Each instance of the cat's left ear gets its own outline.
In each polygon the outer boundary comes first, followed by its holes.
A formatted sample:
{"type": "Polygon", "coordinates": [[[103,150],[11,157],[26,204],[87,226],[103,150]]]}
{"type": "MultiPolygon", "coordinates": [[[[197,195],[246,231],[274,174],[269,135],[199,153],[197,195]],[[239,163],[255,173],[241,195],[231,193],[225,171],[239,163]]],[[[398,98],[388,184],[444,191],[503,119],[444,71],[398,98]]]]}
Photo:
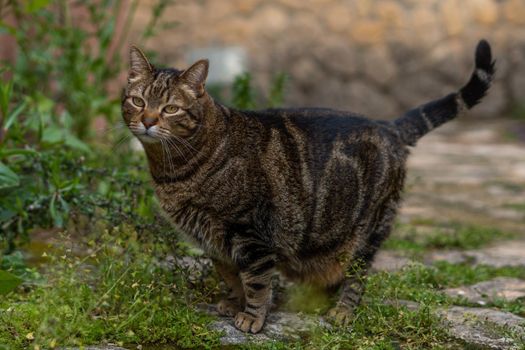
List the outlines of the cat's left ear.
{"type": "Polygon", "coordinates": [[[128,77],[129,81],[133,82],[133,81],[150,77],[153,72],[153,68],[147,59],[145,55],[140,49],[135,46],[131,46],[130,51],[130,68],[128,77]]]}
{"type": "Polygon", "coordinates": [[[183,72],[180,77],[184,82],[188,84],[191,89],[196,92],[197,98],[203,95],[205,91],[204,88],[206,80],[208,73],[209,66],[209,62],[207,59],[203,59],[196,62],[190,67],[183,72]]]}

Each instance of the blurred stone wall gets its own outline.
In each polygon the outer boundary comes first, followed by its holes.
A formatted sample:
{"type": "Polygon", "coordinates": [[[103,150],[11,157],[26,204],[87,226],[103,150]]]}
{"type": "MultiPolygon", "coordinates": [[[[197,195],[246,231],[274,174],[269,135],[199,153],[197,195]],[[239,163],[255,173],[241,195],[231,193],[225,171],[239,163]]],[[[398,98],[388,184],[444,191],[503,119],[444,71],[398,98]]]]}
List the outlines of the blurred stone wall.
{"type": "MultiPolygon", "coordinates": [[[[177,0],[163,18],[180,24],[148,42],[148,48],[159,52],[159,60],[179,67],[186,64],[184,57],[189,49],[213,46],[242,46],[248,54],[249,67],[259,88],[266,88],[274,75],[279,72],[286,72],[290,76],[285,102],[287,106],[324,106],[355,111],[376,117],[390,118],[409,108],[457,89],[467,80],[473,67],[474,48],[479,38],[487,38],[492,45],[497,62],[497,79],[485,103],[478,107],[475,116],[495,116],[507,112],[520,103],[525,103],[525,0],[177,0]]],[[[135,30],[148,22],[148,8],[153,0],[140,1],[135,30]]]]}

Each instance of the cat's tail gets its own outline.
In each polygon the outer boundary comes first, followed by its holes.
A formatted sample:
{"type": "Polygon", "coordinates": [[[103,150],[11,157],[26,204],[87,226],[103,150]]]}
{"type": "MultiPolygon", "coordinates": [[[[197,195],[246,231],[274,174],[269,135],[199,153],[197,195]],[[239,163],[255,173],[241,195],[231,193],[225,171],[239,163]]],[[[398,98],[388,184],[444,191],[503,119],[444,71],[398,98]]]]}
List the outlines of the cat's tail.
{"type": "Polygon", "coordinates": [[[471,108],[480,102],[487,92],[491,84],[495,70],[489,43],[485,40],[481,40],[477,46],[475,54],[475,68],[467,84],[457,92],[448,95],[440,99],[432,101],[409,111],[393,122],[398,130],[403,141],[408,145],[415,145],[418,139],[435,128],[454,118],[463,111],[471,108]]]}

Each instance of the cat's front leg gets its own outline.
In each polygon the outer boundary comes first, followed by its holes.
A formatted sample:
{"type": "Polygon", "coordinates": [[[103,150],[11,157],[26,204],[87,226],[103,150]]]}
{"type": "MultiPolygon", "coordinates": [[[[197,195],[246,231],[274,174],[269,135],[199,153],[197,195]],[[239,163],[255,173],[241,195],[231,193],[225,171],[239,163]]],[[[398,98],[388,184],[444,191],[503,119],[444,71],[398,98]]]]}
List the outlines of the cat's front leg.
{"type": "Polygon", "coordinates": [[[264,245],[253,240],[247,240],[240,240],[237,245],[233,247],[233,253],[234,261],[238,264],[240,271],[240,276],[245,294],[246,304],[243,312],[238,312],[235,318],[235,326],[243,332],[259,333],[263,326],[272,301],[272,293],[271,280],[275,270],[276,257],[274,253],[264,245]]]}

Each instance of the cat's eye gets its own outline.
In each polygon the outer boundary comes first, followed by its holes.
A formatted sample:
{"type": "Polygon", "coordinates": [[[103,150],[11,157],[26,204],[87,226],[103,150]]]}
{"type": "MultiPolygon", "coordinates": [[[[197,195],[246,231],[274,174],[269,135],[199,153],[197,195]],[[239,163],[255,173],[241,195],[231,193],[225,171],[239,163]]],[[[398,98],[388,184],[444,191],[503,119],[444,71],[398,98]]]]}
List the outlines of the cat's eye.
{"type": "Polygon", "coordinates": [[[145,103],[143,99],[139,97],[132,97],[132,103],[136,106],[141,108],[145,106],[145,103]]]}
{"type": "Polygon", "coordinates": [[[174,105],[168,105],[164,107],[163,112],[167,114],[172,114],[176,113],[179,109],[180,108],[174,105]]]}

